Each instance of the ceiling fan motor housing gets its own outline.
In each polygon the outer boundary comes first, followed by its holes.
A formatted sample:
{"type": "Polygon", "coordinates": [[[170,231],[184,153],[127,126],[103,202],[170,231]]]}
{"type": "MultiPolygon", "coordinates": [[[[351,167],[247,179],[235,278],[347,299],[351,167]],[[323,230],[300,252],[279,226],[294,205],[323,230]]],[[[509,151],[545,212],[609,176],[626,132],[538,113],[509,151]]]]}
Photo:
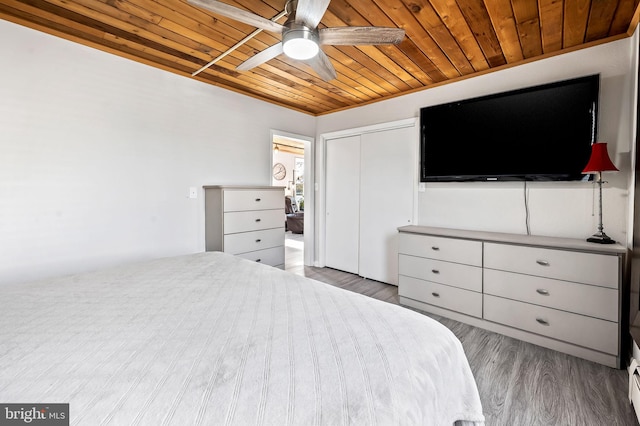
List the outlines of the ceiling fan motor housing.
{"type": "Polygon", "coordinates": [[[317,29],[313,29],[289,19],[284,25],[284,29],[282,35],[283,50],[286,55],[295,59],[309,59],[313,57],[318,53],[319,47],[319,35],[317,29]]]}

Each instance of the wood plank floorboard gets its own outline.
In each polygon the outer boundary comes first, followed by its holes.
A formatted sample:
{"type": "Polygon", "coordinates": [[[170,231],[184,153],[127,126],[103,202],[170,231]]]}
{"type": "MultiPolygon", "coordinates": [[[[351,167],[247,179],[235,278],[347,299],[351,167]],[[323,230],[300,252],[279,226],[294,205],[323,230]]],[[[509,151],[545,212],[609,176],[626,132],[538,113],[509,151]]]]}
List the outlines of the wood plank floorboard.
{"type": "MultiPolygon", "coordinates": [[[[461,340],[479,390],[487,426],[639,426],[634,411],[628,399],[628,376],[626,370],[618,370],[455,321],[413,309],[437,320],[449,328],[461,340]]],[[[302,236],[287,234],[286,261],[285,267],[287,271],[391,303],[399,304],[397,287],[333,269],[303,266],[303,256],[302,236]]]]}

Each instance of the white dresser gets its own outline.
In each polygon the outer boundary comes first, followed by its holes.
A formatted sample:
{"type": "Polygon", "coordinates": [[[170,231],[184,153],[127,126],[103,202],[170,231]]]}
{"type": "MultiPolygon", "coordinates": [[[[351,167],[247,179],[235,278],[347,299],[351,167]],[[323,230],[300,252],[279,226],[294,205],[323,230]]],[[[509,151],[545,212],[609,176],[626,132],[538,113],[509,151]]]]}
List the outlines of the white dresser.
{"type": "Polygon", "coordinates": [[[204,186],[205,194],[205,242],[207,251],[222,251],[255,261],[284,269],[285,207],[284,187],[256,186],[204,186]]]}
{"type": "Polygon", "coordinates": [[[453,239],[428,235],[401,233],[399,251],[399,293],[401,297],[417,300],[447,309],[480,318],[482,317],[482,242],[477,241],[453,239]]]}
{"type": "Polygon", "coordinates": [[[623,299],[623,268],[626,249],[620,245],[601,245],[573,239],[530,236],[415,226],[399,227],[399,289],[400,303],[573,355],[618,368],[627,332],[623,299]]]}

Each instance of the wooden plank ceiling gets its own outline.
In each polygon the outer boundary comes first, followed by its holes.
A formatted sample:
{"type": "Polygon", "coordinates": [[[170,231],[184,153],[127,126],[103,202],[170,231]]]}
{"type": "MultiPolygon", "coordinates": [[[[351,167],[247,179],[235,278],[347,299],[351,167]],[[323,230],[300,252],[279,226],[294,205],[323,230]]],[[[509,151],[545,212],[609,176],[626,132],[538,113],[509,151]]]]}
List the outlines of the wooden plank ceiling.
{"type": "MultiPolygon", "coordinates": [[[[280,35],[262,32],[196,76],[191,75],[251,33],[255,28],[190,5],[186,0],[0,0],[0,18],[182,75],[293,109],[316,115],[328,113],[427,88],[492,70],[629,36],[637,26],[638,0],[332,0],[318,28],[346,26],[382,26],[403,28],[407,35],[400,44],[387,46],[322,46],[337,71],[338,78],[328,82],[322,80],[306,65],[281,55],[250,71],[239,72],[234,68],[253,55],[280,41],[280,35]]],[[[270,19],[284,10],[285,0],[223,0],[228,3],[270,19]]],[[[277,21],[284,24],[285,16],[277,21]]]]}

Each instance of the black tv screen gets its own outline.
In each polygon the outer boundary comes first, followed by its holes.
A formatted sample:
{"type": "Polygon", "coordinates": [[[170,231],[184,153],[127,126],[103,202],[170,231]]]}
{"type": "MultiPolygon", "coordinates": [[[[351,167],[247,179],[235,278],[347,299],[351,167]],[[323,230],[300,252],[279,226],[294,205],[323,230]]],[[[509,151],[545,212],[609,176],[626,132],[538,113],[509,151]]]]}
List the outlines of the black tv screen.
{"type": "Polygon", "coordinates": [[[586,180],[590,177],[581,173],[590,158],[591,145],[597,138],[597,114],[599,90],[599,74],[585,77],[450,103],[427,107],[420,109],[421,139],[421,182],[448,181],[509,181],[518,180],[561,181],[586,180]]]}

